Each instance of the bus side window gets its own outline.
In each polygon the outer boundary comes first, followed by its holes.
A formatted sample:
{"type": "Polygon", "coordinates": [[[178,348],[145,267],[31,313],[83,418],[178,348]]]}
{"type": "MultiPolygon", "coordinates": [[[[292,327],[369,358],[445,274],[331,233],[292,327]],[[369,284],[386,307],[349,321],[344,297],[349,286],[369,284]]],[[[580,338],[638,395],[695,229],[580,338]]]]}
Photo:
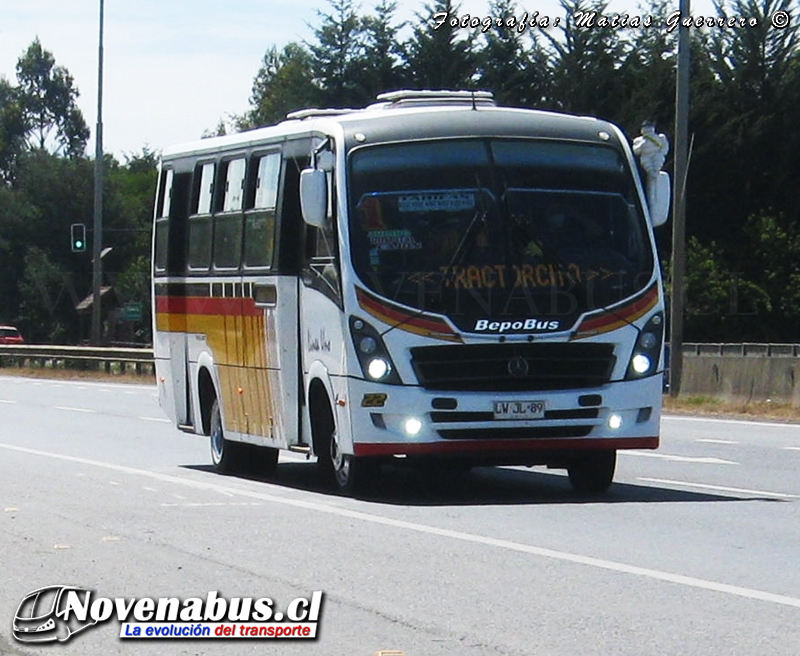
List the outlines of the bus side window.
{"type": "Polygon", "coordinates": [[[278,227],[279,243],[278,248],[279,268],[282,273],[296,275],[300,273],[305,259],[303,250],[304,246],[305,224],[302,217],[300,205],[299,188],[300,172],[309,165],[310,158],[306,156],[293,158],[285,158],[283,166],[283,177],[280,188],[282,192],[279,196],[280,212],[278,227]]]}
{"type": "Polygon", "coordinates": [[[153,260],[154,270],[158,272],[165,272],[167,268],[167,262],[169,238],[169,216],[174,174],[173,169],[162,170],[159,187],[156,210],[155,229],[155,244],[153,260]]]}
{"type": "Polygon", "coordinates": [[[172,169],[163,170],[156,211],[155,232],[154,271],[158,273],[182,273],[185,266],[185,235],[192,175],[188,172],[176,172],[172,169]]]}
{"type": "Polygon", "coordinates": [[[207,270],[211,265],[212,243],[213,233],[212,229],[211,214],[214,192],[214,183],[215,163],[207,163],[198,166],[195,171],[194,211],[189,218],[188,233],[188,270],[207,270]]]}
{"type": "Polygon", "coordinates": [[[248,197],[244,231],[244,265],[251,268],[268,267],[272,266],[275,241],[276,213],[281,157],[279,150],[266,154],[258,155],[251,160],[251,179],[248,185],[248,197]]]}
{"type": "Polygon", "coordinates": [[[221,202],[221,212],[214,213],[214,251],[213,260],[215,269],[238,269],[240,263],[242,240],[242,216],[241,212],[243,204],[246,160],[242,157],[237,159],[222,162],[219,176],[221,191],[218,202],[221,202]]]}
{"type": "Polygon", "coordinates": [[[312,287],[315,287],[333,299],[338,300],[340,296],[338,254],[338,242],[336,234],[336,199],[335,176],[333,171],[328,171],[328,203],[327,216],[328,220],[324,228],[318,228],[306,225],[306,262],[305,269],[311,275],[307,277],[312,287]]]}

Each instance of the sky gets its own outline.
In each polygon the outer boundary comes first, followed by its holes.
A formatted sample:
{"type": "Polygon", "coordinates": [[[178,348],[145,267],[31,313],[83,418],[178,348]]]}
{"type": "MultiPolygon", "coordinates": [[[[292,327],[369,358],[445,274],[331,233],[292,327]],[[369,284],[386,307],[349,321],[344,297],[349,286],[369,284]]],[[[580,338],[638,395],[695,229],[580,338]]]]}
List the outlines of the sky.
{"type": "MultiPolygon", "coordinates": [[[[218,0],[104,0],[103,150],[125,162],[125,157],[141,153],[144,147],[158,151],[173,144],[191,141],[216,128],[220,121],[247,112],[253,83],[266,51],[273,46],[282,47],[291,41],[312,41],[314,28],[320,24],[319,11],[328,12],[328,0],[238,0],[229,3],[218,0]]],[[[0,0],[0,76],[16,84],[16,61],[36,38],[73,77],[80,94],[78,104],[93,135],[86,152],[93,154],[97,109],[98,52],[100,0],[0,0]]],[[[541,16],[565,16],[557,0],[518,0],[520,11],[539,12],[541,16]]],[[[412,3],[398,3],[397,19],[417,22],[425,3],[420,0],[412,3]]],[[[488,0],[461,0],[460,15],[488,16],[488,0]]],[[[611,0],[610,11],[633,16],[640,14],[636,0],[611,0]]],[[[710,14],[712,0],[692,0],[692,15],[699,15],[703,8],[710,14]]],[[[368,0],[360,4],[362,13],[369,13],[376,2],[368,0]]]]}

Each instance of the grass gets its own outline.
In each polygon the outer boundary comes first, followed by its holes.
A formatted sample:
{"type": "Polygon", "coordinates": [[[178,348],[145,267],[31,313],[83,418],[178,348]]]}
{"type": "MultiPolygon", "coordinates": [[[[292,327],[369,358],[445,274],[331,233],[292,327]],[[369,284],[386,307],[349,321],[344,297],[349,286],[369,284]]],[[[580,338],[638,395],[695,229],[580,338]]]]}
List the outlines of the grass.
{"type": "Polygon", "coordinates": [[[38,379],[51,379],[72,381],[130,383],[137,384],[146,384],[155,383],[155,377],[151,374],[137,374],[132,371],[116,367],[110,372],[95,370],[78,370],[62,368],[44,367],[2,367],[0,371],[0,375],[22,377],[38,379]]]}
{"type": "Polygon", "coordinates": [[[664,411],[668,413],[683,414],[725,416],[747,419],[765,419],[789,422],[800,422],[800,408],[789,403],[775,402],[771,400],[730,400],[704,396],[692,395],[683,396],[676,399],[665,395],[663,401],[664,411]]]}

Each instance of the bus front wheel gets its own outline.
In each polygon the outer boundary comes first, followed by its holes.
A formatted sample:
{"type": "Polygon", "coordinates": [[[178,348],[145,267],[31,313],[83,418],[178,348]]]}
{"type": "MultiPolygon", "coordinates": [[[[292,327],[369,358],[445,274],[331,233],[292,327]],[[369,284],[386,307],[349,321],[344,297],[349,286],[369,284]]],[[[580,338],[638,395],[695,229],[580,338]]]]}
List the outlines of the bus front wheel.
{"type": "Polygon", "coordinates": [[[333,484],[338,491],[347,494],[352,494],[360,490],[367,477],[368,463],[349,454],[343,453],[340,448],[336,433],[335,423],[332,415],[328,408],[317,406],[312,417],[312,428],[314,445],[322,475],[327,481],[333,484]]]}
{"type": "Polygon", "coordinates": [[[220,473],[229,473],[233,472],[239,468],[241,464],[241,457],[242,445],[238,443],[227,440],[224,435],[224,431],[222,423],[219,401],[216,398],[213,403],[211,411],[210,434],[210,445],[212,464],[215,470],[220,473]]]}
{"type": "Polygon", "coordinates": [[[616,459],[616,451],[610,450],[584,454],[575,458],[567,467],[569,479],[575,491],[586,494],[599,494],[605,492],[612,483],[615,471],[616,459]]]}

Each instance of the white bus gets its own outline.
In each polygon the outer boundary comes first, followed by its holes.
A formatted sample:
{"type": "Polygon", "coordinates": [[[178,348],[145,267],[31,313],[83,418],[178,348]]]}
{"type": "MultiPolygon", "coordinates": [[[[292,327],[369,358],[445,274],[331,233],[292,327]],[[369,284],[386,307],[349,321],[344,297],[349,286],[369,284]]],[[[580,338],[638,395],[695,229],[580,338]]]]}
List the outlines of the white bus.
{"type": "Polygon", "coordinates": [[[302,110],[277,125],[164,150],[160,168],[153,242],[154,350],[160,403],[180,429],[210,437],[212,463],[218,471],[273,471],[281,449],[315,456],[324,473],[339,490],[350,492],[384,462],[434,462],[437,466],[538,465],[566,469],[576,490],[601,493],[612,483],[617,450],[658,447],[663,365],[664,297],[652,231],[667,215],[652,217],[629,144],[618,128],[598,119],[495,106],[490,92],[405,91],[382,94],[374,105],[358,110],[302,110]]]}

